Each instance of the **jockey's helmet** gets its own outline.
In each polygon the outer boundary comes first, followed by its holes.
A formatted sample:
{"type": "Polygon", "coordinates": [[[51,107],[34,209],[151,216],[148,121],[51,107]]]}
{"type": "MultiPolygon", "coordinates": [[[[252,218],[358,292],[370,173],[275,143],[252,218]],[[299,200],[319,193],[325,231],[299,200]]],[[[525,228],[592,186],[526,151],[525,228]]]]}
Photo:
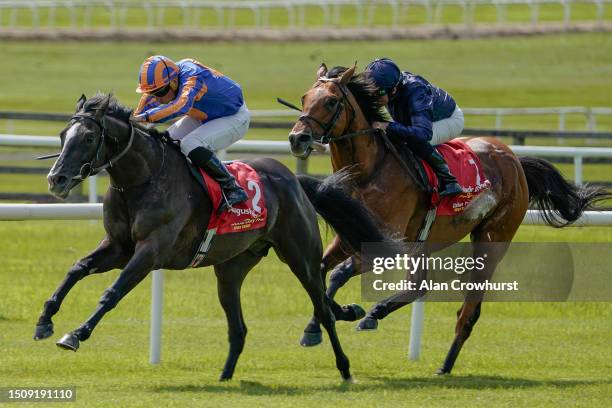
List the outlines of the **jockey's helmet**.
{"type": "Polygon", "coordinates": [[[166,86],[175,78],[178,76],[179,70],[178,66],[170,58],[159,55],[147,57],[141,66],[139,73],[139,85],[136,89],[136,92],[141,93],[149,93],[166,86]]]}
{"type": "Polygon", "coordinates": [[[386,95],[395,87],[400,83],[402,75],[401,70],[394,61],[388,58],[382,58],[375,60],[368,65],[365,70],[366,74],[371,78],[372,78],[379,90],[381,95],[386,95]]]}

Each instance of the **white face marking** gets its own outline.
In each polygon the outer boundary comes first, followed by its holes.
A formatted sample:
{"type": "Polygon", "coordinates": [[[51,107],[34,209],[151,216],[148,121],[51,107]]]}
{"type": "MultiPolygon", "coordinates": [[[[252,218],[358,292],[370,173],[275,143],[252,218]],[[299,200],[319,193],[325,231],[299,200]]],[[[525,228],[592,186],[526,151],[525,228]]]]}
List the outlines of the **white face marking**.
{"type": "MultiPolygon", "coordinates": [[[[64,141],[62,152],[63,154],[64,149],[67,145],[69,141],[75,137],[79,132],[79,128],[84,125],[78,122],[76,122],[65,132],[64,141]]],[[[64,163],[61,155],[56,161],[48,173],[48,177],[56,172],[56,167],[64,163]]]]}
{"type": "Polygon", "coordinates": [[[79,129],[82,125],[83,126],[81,122],[75,122],[66,132],[65,134],[64,147],[68,141],[79,133],[79,129]]]}

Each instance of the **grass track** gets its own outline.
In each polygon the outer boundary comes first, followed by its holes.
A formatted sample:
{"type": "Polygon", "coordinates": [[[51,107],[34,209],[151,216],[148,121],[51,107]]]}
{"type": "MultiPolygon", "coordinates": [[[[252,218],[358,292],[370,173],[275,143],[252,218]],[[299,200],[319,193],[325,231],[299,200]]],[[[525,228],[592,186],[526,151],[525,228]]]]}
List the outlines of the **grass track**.
{"type": "MultiPolygon", "coordinates": [[[[385,319],[377,333],[355,334],[352,324],[338,323],[339,333],[358,383],[349,387],[341,386],[328,341],[321,347],[305,350],[296,344],[311,308],[297,281],[274,256],[267,257],[250,274],[243,289],[243,305],[249,332],[244,353],[238,365],[235,380],[229,383],[216,382],[226,353],[226,322],[216,298],[214,275],[210,269],[166,272],[162,366],[148,366],[149,278],[125,298],[102,322],[90,340],[76,353],[60,352],[50,339],[42,343],[31,340],[33,326],[45,300],[62,278],[68,266],[95,245],[101,235],[100,222],[56,222],[0,223],[0,252],[3,264],[0,276],[3,298],[0,302],[0,385],[47,386],[73,384],[78,387],[78,406],[98,407],[117,406],[305,406],[319,403],[338,407],[475,405],[600,406],[610,399],[612,391],[609,340],[612,335],[611,303],[497,303],[484,306],[482,317],[450,378],[437,378],[431,375],[440,363],[451,341],[456,303],[427,303],[422,361],[406,361],[409,319],[409,307],[385,319]]],[[[98,298],[117,275],[116,271],[82,280],[68,297],[57,319],[53,341],[82,322],[94,308],[98,298]]],[[[517,240],[611,242],[612,230],[604,228],[556,230],[538,227],[522,227],[517,240]]],[[[339,294],[342,302],[359,300],[359,281],[353,281],[339,294]]]]}
{"type": "MultiPolygon", "coordinates": [[[[217,301],[214,277],[209,269],[166,273],[162,366],[148,366],[149,278],[124,299],[76,354],[57,350],[52,341],[80,324],[90,314],[103,290],[115,279],[117,271],[85,279],[71,292],[56,320],[56,335],[41,344],[30,339],[43,303],[63,277],[69,265],[96,245],[103,233],[99,222],[0,223],[0,386],[57,386],[73,384],[79,388],[77,406],[97,407],[120,406],[310,406],[316,404],[339,407],[406,406],[608,406],[612,397],[612,372],[609,345],[612,336],[611,303],[500,303],[484,305],[483,314],[450,379],[432,377],[452,340],[456,304],[427,304],[423,359],[415,364],[406,360],[409,319],[409,307],[384,320],[378,333],[356,334],[348,323],[338,323],[340,336],[359,383],[349,387],[341,386],[329,344],[308,351],[296,344],[311,309],[304,293],[285,266],[272,256],[261,262],[244,282],[243,303],[250,334],[233,383],[216,382],[227,351],[225,318],[217,301]]],[[[601,34],[515,39],[452,41],[336,44],[195,45],[163,44],[48,44],[2,42],[0,49],[5,58],[0,78],[11,78],[9,86],[0,87],[0,105],[11,109],[68,112],[81,92],[113,89],[125,104],[135,104],[135,73],[143,58],[154,51],[176,57],[194,56],[242,82],[251,108],[275,108],[275,95],[294,100],[311,85],[314,69],[322,59],[332,64],[348,64],[358,57],[361,65],[375,56],[389,55],[447,89],[465,106],[609,106],[612,35],[601,34]]],[[[611,228],[581,228],[562,230],[522,226],[517,239],[526,242],[566,241],[612,242],[611,228]]],[[[38,178],[1,177],[0,190],[13,190],[20,186],[45,191],[38,178]]],[[[42,124],[27,124],[18,131],[34,134],[57,134],[60,128],[42,124]]],[[[359,300],[359,281],[353,281],[338,296],[343,303],[359,300]]],[[[607,166],[585,167],[596,180],[610,172],[607,166]]],[[[328,166],[324,158],[311,166],[315,172],[328,166]]],[[[584,125],[576,117],[569,125],[580,129],[584,125]]],[[[556,121],[552,119],[537,124],[548,127],[556,121]]]]}
{"type": "MultiPolygon", "coordinates": [[[[612,34],[594,34],[550,36],[526,38],[483,39],[460,41],[446,40],[331,43],[272,43],[205,44],[87,43],[66,42],[62,43],[4,42],[0,45],[5,61],[0,68],[0,77],[12,79],[0,92],[0,105],[14,110],[71,112],[81,92],[90,95],[98,90],[113,91],[123,103],[133,106],[137,101],[136,87],[137,71],[144,57],[160,52],[176,59],[192,57],[218,69],[240,82],[245,92],[247,102],[252,109],[278,109],[276,95],[298,102],[301,94],[312,85],[315,70],[323,60],[330,65],[347,65],[357,60],[361,68],[374,57],[387,56],[395,58],[401,66],[423,75],[436,84],[446,89],[465,107],[574,106],[608,106],[612,83],[609,79],[612,54],[606,51],[612,47],[612,34]]],[[[575,116],[567,126],[584,128],[584,122],[575,116]]],[[[58,124],[52,132],[42,134],[56,134],[62,127],[58,124]]],[[[529,125],[541,122],[541,118],[532,118],[529,125]]],[[[547,118],[547,123],[556,125],[556,118],[547,118]]]]}

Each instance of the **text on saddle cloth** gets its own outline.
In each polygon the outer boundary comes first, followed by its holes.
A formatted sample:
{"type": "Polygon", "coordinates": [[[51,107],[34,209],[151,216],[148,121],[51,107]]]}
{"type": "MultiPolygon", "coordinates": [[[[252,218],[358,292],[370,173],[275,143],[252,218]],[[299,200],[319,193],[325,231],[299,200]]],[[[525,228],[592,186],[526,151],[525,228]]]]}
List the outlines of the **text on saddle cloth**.
{"type": "Polygon", "coordinates": [[[236,179],[236,181],[245,191],[249,198],[244,202],[235,205],[231,208],[218,215],[217,211],[223,199],[221,188],[217,182],[201,169],[199,169],[204,179],[209,194],[213,204],[213,209],[207,229],[216,229],[216,235],[245,231],[262,228],[266,225],[267,215],[267,211],[263,187],[259,175],[252,167],[245,163],[237,161],[225,163],[228,170],[236,179]]]}
{"type": "Polygon", "coordinates": [[[220,214],[217,211],[223,199],[221,186],[203,170],[199,169],[205,183],[207,191],[211,199],[213,206],[206,232],[191,263],[191,267],[196,267],[203,262],[212,245],[216,235],[241,232],[262,228],[267,224],[267,210],[264,192],[259,175],[253,168],[245,163],[237,162],[225,163],[229,172],[233,174],[238,184],[244,189],[249,198],[244,202],[237,204],[220,214]]]}

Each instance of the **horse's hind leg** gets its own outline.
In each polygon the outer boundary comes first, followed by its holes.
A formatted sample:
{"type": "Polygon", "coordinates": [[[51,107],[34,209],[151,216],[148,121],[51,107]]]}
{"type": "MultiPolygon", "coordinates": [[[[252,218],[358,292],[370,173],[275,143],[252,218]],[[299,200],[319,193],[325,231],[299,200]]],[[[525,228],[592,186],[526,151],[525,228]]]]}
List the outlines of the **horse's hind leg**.
{"type": "Polygon", "coordinates": [[[120,268],[124,266],[127,261],[128,257],[121,248],[111,243],[108,239],[104,239],[95,250],[75,263],[68,272],[65,278],[44,305],[43,311],[38,320],[33,338],[36,340],[41,340],[50,337],[53,333],[53,327],[52,318],[58,311],[65,297],[77,282],[86,276],[96,273],[103,273],[115,268],[120,268]]]}
{"type": "Polygon", "coordinates": [[[293,240],[285,240],[275,247],[281,258],[285,259],[292,271],[298,278],[310,296],[315,312],[316,317],[324,327],[328,335],[333,348],[336,359],[336,365],[344,380],[351,381],[350,366],[348,358],[343,351],[335,327],[335,316],[332,307],[336,313],[342,313],[339,306],[325,294],[324,286],[319,267],[319,262],[321,258],[321,249],[307,246],[318,246],[320,239],[316,230],[312,234],[308,234],[311,238],[305,241],[300,239],[300,244],[293,240]]]}
{"type": "MultiPolygon", "coordinates": [[[[470,282],[482,282],[490,280],[498,264],[502,260],[521,221],[511,220],[497,221],[493,217],[492,221],[486,222],[471,234],[474,248],[473,255],[474,259],[481,257],[485,259],[483,270],[472,270],[470,276],[470,282]]],[[[482,300],[484,295],[484,291],[468,291],[465,296],[465,301],[457,313],[457,321],[455,331],[455,337],[443,364],[436,373],[440,375],[450,373],[462,347],[469,337],[473,328],[480,317],[482,300]]]]}
{"type": "MultiPolygon", "coordinates": [[[[485,292],[473,290],[466,293],[464,302],[462,306],[457,312],[457,321],[455,331],[455,337],[442,366],[438,369],[437,374],[441,375],[450,373],[462,347],[469,337],[473,328],[480,316],[482,300],[485,292]]],[[[494,247],[485,248],[474,242],[474,250],[473,255],[475,259],[485,256],[484,267],[481,271],[472,270],[470,277],[470,282],[484,282],[492,277],[495,268],[506,252],[507,247],[507,243],[496,243],[494,247]]]]}
{"type": "Polygon", "coordinates": [[[247,332],[247,328],[243,318],[240,299],[240,292],[242,283],[246,275],[260,260],[261,256],[248,252],[244,252],[236,257],[221,264],[215,265],[215,271],[217,278],[218,297],[225,312],[228,324],[229,349],[229,353],[221,375],[220,380],[228,380],[232,378],[238,359],[243,349],[247,332]]]}

